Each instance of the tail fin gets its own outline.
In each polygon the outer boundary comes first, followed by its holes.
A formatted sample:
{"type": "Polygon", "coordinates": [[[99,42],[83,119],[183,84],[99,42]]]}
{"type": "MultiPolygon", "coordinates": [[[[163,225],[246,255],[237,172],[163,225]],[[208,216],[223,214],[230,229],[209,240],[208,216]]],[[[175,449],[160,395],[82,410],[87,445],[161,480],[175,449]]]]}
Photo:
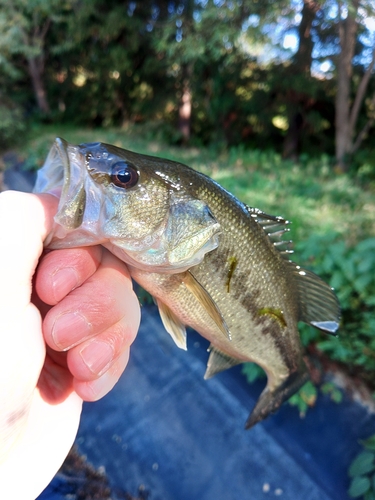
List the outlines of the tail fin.
{"type": "Polygon", "coordinates": [[[289,375],[289,376],[282,384],[271,391],[267,385],[261,394],[245,425],[245,429],[248,429],[252,427],[257,423],[263,420],[276,410],[287,400],[302,387],[309,378],[309,375],[306,366],[302,360],[302,362],[299,369],[289,375]]]}

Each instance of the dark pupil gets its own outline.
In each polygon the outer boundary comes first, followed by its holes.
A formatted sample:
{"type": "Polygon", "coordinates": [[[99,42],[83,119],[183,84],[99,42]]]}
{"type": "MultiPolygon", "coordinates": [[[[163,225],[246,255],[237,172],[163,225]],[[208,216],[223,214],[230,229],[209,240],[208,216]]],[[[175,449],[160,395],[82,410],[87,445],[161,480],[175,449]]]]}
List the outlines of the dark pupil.
{"type": "Polygon", "coordinates": [[[124,162],[120,162],[113,165],[111,179],[114,184],[119,187],[126,188],[130,188],[136,185],[138,181],[138,173],[136,168],[124,162]]]}
{"type": "Polygon", "coordinates": [[[124,168],[124,169],[119,170],[116,175],[118,180],[119,181],[124,184],[126,184],[131,181],[132,176],[130,172],[124,168]]]}

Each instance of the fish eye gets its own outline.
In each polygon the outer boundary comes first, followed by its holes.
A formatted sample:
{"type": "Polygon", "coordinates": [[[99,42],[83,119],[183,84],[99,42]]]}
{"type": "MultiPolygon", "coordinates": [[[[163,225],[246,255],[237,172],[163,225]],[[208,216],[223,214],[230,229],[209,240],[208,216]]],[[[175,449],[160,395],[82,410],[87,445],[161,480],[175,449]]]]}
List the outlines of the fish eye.
{"type": "Polygon", "coordinates": [[[136,168],[130,164],[124,161],[116,162],[112,167],[111,180],[116,186],[127,189],[134,187],[137,183],[139,178],[139,174],[136,168]]]}

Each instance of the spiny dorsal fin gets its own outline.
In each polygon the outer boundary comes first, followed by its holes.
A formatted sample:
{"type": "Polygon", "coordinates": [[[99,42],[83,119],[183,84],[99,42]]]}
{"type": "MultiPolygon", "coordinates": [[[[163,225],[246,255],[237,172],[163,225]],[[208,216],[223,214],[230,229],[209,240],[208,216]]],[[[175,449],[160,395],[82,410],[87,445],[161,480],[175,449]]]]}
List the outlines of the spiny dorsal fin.
{"type": "Polygon", "coordinates": [[[237,365],[243,363],[243,361],[232,357],[226,354],[215,347],[211,344],[208,350],[210,353],[205,374],[203,379],[207,379],[227,369],[237,365]]]}
{"type": "Polygon", "coordinates": [[[290,231],[289,227],[287,227],[291,222],[278,216],[274,216],[267,214],[256,208],[254,208],[244,205],[251,216],[263,229],[275,247],[283,257],[289,260],[289,256],[293,253],[292,247],[293,243],[291,240],[283,240],[284,234],[290,231]]]}
{"type": "Polygon", "coordinates": [[[187,350],[186,334],[186,328],[168,306],[158,299],[154,299],[158,307],[161,319],[165,328],[170,335],[178,347],[182,349],[187,350]]]}
{"type": "Polygon", "coordinates": [[[218,307],[210,295],[207,291],[188,270],[184,275],[183,282],[187,289],[191,292],[204,308],[216,324],[227,339],[231,340],[230,333],[223,317],[218,307]]]}
{"type": "Polygon", "coordinates": [[[339,326],[340,318],[340,308],[338,300],[332,288],[319,277],[312,272],[302,268],[293,262],[288,263],[295,279],[298,291],[299,299],[299,306],[300,310],[299,317],[300,320],[317,328],[327,333],[335,335],[339,326]]]}

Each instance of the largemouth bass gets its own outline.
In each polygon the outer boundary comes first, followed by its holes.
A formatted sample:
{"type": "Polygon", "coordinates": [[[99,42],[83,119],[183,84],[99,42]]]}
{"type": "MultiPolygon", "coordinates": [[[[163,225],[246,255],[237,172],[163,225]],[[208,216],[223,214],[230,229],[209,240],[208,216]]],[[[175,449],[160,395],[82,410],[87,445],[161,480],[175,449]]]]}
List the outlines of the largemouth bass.
{"type": "Polygon", "coordinates": [[[331,288],[316,275],[290,261],[290,242],[282,239],[289,223],[280,217],[272,216],[242,203],[212,179],[182,164],[139,154],[101,143],[70,145],[58,137],[39,173],[34,192],[53,192],[61,195],[53,229],[44,244],[53,249],[101,244],[127,264],[132,278],[153,296],[166,329],[180,348],[186,349],[186,326],[192,327],[211,343],[205,379],[242,362],[256,362],[267,373],[267,383],[246,423],[246,429],[264,419],[300,388],[308,378],[297,323],[302,321],[331,334],[338,330],[340,311],[338,301],[331,288]]]}

